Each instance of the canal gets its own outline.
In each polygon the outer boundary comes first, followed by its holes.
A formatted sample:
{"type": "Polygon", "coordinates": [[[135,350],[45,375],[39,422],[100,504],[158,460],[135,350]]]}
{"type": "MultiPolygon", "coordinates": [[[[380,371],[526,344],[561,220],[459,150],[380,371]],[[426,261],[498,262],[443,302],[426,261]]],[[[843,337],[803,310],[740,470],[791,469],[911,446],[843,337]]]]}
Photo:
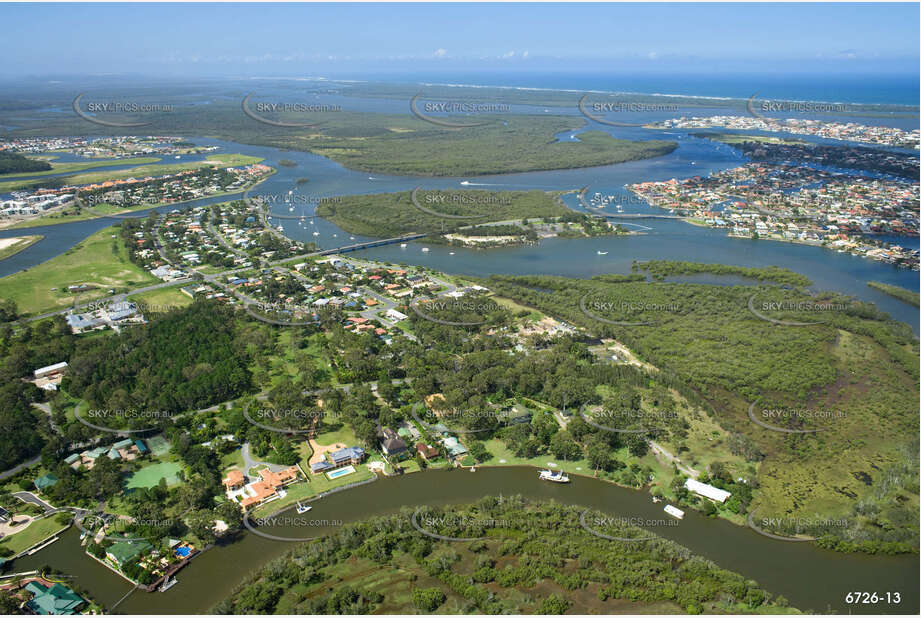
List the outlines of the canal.
{"type": "MultiPolygon", "coordinates": [[[[676,542],[724,567],[756,580],[767,591],[785,596],[793,607],[816,612],[918,614],[918,556],[874,556],[838,553],[820,549],[809,543],[784,542],[766,538],[747,528],[689,511],[679,525],[658,527],[650,531],[676,542]],[[849,605],[844,601],[848,592],[899,592],[901,604],[849,605]]],[[[562,503],[595,508],[613,516],[663,520],[662,503],[654,504],[647,492],[622,488],[600,480],[575,475],[570,485],[556,485],[539,481],[536,469],[520,467],[480,468],[474,473],[459,470],[422,472],[388,479],[322,498],[304,518],[350,522],[377,515],[398,512],[404,507],[472,502],[486,495],[520,495],[537,502],[553,500],[562,503]]],[[[334,533],[339,526],[288,526],[266,530],[276,536],[292,538],[292,542],[273,541],[247,532],[231,543],[206,551],[178,573],[179,584],[164,593],[135,592],[117,607],[118,613],[203,613],[227,596],[247,574],[291,548],[296,539],[334,533]]],[[[78,585],[108,607],[120,599],[132,586],[82,553],[78,531],[73,527],[61,540],[32,556],[17,560],[13,568],[26,571],[47,564],[77,576],[78,585]]],[[[284,515],[297,517],[292,509],[284,515]]]]}

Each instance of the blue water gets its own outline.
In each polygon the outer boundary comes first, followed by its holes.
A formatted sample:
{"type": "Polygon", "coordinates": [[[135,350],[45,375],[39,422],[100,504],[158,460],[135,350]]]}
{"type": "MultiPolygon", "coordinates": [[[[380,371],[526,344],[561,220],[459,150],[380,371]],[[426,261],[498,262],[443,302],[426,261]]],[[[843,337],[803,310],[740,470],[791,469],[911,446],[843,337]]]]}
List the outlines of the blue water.
{"type": "MultiPolygon", "coordinates": [[[[581,71],[577,68],[558,72],[498,71],[485,72],[387,73],[387,79],[416,83],[456,84],[584,91],[598,91],[673,94],[747,99],[757,92],[759,97],[796,100],[889,104],[918,105],[919,74],[792,73],[787,72],[772,74],[757,73],[685,72],[678,73],[617,71],[581,71]]],[[[360,76],[368,80],[380,79],[380,74],[360,76]]]]}

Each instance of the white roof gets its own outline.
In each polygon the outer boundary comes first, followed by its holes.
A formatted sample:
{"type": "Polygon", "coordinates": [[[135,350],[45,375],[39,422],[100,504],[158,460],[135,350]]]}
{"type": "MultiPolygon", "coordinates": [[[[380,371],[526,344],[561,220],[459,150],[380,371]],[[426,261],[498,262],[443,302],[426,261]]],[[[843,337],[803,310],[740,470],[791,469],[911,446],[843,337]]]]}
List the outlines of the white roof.
{"type": "Polygon", "coordinates": [[[717,488],[708,484],[702,483],[693,479],[687,479],[685,485],[688,490],[708,498],[722,503],[731,496],[730,492],[717,488]]]}
{"type": "Polygon", "coordinates": [[[66,368],[69,364],[65,361],[63,361],[58,363],[37,369],[34,371],[34,375],[39,376],[39,375],[55,371],[61,369],[66,368]]]}

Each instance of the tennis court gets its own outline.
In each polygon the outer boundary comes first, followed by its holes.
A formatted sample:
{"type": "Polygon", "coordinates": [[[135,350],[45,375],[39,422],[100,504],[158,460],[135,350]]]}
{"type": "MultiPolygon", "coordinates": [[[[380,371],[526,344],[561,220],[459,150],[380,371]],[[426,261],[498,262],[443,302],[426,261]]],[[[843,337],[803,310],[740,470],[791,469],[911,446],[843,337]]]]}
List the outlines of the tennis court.
{"type": "Polygon", "coordinates": [[[158,457],[164,455],[170,451],[171,446],[168,440],[165,439],[161,433],[144,440],[150,450],[153,457],[158,457]]]}
{"type": "Polygon", "coordinates": [[[161,478],[165,478],[168,485],[176,485],[179,481],[178,474],[181,468],[179,464],[174,462],[164,462],[155,464],[142,468],[130,476],[127,483],[127,489],[142,488],[147,488],[157,486],[161,478]]]}

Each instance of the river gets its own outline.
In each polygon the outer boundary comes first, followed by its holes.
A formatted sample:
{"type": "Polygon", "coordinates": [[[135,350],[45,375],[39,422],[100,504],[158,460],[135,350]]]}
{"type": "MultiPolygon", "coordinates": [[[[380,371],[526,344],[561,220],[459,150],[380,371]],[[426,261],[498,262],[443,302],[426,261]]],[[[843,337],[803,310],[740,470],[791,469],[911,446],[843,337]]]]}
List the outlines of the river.
{"type": "MultiPolygon", "coordinates": [[[[793,607],[817,612],[918,614],[918,556],[872,556],[831,552],[807,543],[776,541],[724,520],[708,518],[690,509],[678,526],[658,526],[650,531],[677,542],[723,567],[755,580],[768,591],[785,596],[793,607]],[[900,605],[847,605],[845,595],[853,591],[900,592],[900,605]]],[[[628,489],[587,477],[575,476],[568,486],[538,481],[536,469],[520,467],[479,468],[475,473],[460,470],[420,472],[381,481],[322,498],[304,518],[350,522],[381,514],[394,513],[405,507],[471,502],[483,496],[520,494],[537,502],[549,500],[598,509],[613,516],[661,520],[668,517],[662,511],[663,504],[654,504],[647,492],[628,489]]],[[[226,596],[250,572],[289,549],[291,543],[271,540],[246,532],[235,542],[213,548],[196,558],[176,576],[180,583],[164,593],[135,592],[117,607],[119,613],[196,613],[206,611],[226,596]]],[[[78,531],[73,527],[61,540],[33,556],[17,560],[13,568],[26,571],[47,563],[77,576],[77,583],[94,597],[109,607],[131,589],[131,585],[81,552],[78,531]]],[[[272,535],[298,539],[336,532],[337,527],[272,527],[272,535]]],[[[284,515],[298,517],[291,509],[284,515]]]]}
{"type": "MultiPolygon", "coordinates": [[[[876,280],[918,291],[918,273],[859,257],[816,247],[776,241],[729,238],[725,230],[700,227],[678,221],[656,220],[641,222],[648,229],[644,235],[582,239],[549,239],[535,246],[482,250],[433,246],[425,253],[418,242],[404,248],[392,245],[365,250],[361,257],[398,263],[419,264],[453,274],[553,274],[582,277],[611,272],[627,273],[633,260],[670,259],[733,264],[751,267],[775,265],[801,272],[814,281],[814,288],[838,291],[874,303],[918,332],[918,309],[866,286],[867,281],[876,280]],[[607,251],[607,255],[597,256],[597,250],[607,251]]],[[[339,195],[364,194],[409,190],[419,185],[429,189],[570,190],[588,186],[589,191],[621,196],[625,213],[662,213],[627,194],[623,185],[644,180],[664,180],[702,175],[740,165],[747,160],[731,147],[677,131],[666,133],[639,128],[617,128],[613,132],[619,139],[676,139],[680,146],[667,156],[600,167],[467,178],[426,178],[391,176],[353,171],[315,154],[194,137],[196,144],[219,146],[216,152],[241,153],[262,158],[279,171],[254,189],[253,195],[274,195],[280,202],[291,190],[296,198],[294,211],[277,206],[274,213],[288,217],[311,216],[317,200],[339,195]],[[294,168],[278,165],[281,158],[296,162],[294,168]],[[305,185],[296,183],[301,176],[310,179],[305,185]]],[[[114,219],[100,219],[17,230],[0,230],[0,238],[28,234],[42,234],[45,239],[0,262],[0,277],[37,265],[62,253],[93,232],[112,224],[114,219]]],[[[323,250],[371,238],[350,235],[324,219],[300,221],[296,218],[275,218],[272,223],[284,225],[284,233],[295,240],[316,242],[323,250]]],[[[183,206],[200,205],[240,197],[236,195],[200,199],[183,206]]],[[[580,208],[575,194],[564,197],[570,207],[580,208]]],[[[917,247],[917,239],[903,239],[905,246],[917,247]]],[[[585,129],[611,129],[591,122],[585,129]]],[[[177,206],[159,207],[161,212],[177,206]]]]}

